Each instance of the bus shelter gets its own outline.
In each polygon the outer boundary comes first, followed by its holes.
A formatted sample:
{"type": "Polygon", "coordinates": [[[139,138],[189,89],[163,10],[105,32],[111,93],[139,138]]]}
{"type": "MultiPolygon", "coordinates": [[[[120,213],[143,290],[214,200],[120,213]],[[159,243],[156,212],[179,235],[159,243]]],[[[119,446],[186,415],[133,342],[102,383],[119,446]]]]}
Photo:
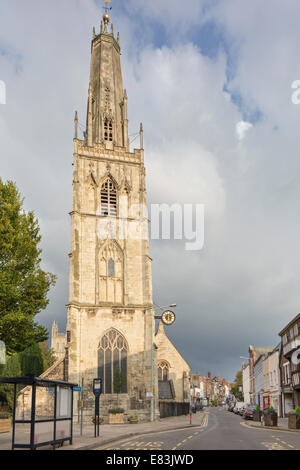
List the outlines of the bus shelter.
{"type": "Polygon", "coordinates": [[[25,376],[27,377],[7,378],[0,377],[0,383],[12,385],[14,394],[13,407],[12,440],[12,450],[17,449],[26,449],[35,450],[40,447],[45,446],[53,446],[53,450],[67,441],[72,445],[73,435],[73,390],[76,384],[55,380],[44,379],[33,376],[25,376]]]}

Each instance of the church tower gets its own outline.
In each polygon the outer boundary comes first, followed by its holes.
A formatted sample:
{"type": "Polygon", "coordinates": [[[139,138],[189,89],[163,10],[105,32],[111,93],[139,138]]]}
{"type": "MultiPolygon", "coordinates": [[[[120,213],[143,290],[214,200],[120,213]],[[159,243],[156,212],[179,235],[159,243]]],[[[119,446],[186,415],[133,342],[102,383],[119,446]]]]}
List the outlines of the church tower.
{"type": "MultiPolygon", "coordinates": [[[[67,332],[67,346],[68,380],[81,384],[84,380],[84,397],[86,420],[93,415],[94,398],[92,392],[93,378],[103,378],[103,394],[101,398],[101,408],[105,416],[108,410],[117,406],[123,408],[126,414],[137,414],[140,421],[150,419],[151,399],[148,398],[153,386],[157,389],[156,349],[153,345],[155,323],[152,296],[152,272],[149,248],[148,221],[146,211],[146,190],[142,124],[140,130],[140,148],[130,152],[128,131],[127,96],[123,86],[120,56],[120,38],[115,36],[107,11],[103,18],[99,35],[94,28],[91,49],[91,60],[86,127],[82,141],[78,136],[78,117],[76,112],[75,119],[73,196],[73,207],[71,217],[72,250],[70,256],[70,275],[67,332]]],[[[158,416],[158,402],[156,397],[152,403],[154,415],[158,416]]]]}

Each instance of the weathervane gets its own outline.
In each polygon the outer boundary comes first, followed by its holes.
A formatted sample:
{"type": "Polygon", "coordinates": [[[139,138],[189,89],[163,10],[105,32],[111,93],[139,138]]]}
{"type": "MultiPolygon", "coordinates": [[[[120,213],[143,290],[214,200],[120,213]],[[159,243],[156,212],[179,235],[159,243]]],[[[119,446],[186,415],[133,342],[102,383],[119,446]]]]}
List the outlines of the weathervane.
{"type": "Polygon", "coordinates": [[[106,6],[104,7],[102,8],[104,8],[106,13],[108,13],[108,11],[112,10],[112,7],[108,7],[108,6],[111,1],[112,0],[104,0],[104,2],[106,6]]]}
{"type": "Polygon", "coordinates": [[[108,25],[110,21],[110,18],[108,13],[111,9],[112,11],[112,7],[108,7],[108,6],[111,1],[112,0],[104,0],[105,6],[106,7],[103,7],[105,11],[105,13],[103,17],[104,25],[104,33],[108,33],[108,25]]]}

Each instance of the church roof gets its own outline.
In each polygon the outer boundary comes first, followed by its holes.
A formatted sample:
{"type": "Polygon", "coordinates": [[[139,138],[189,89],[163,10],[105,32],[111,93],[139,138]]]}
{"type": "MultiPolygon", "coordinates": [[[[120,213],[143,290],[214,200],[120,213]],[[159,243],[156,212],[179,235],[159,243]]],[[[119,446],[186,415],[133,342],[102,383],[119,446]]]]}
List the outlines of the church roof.
{"type": "Polygon", "coordinates": [[[191,370],[191,366],[189,364],[184,358],[178,350],[174,344],[167,335],[165,331],[164,325],[160,320],[158,327],[158,329],[155,335],[157,337],[160,335],[166,336],[165,337],[175,350],[182,359],[186,364],[189,369],[190,370],[191,370]]]}

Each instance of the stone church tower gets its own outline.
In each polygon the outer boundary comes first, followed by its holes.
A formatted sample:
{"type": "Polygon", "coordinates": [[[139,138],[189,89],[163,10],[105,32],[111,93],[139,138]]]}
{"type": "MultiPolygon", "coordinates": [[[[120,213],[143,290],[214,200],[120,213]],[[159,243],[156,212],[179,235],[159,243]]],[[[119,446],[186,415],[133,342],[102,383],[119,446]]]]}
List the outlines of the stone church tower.
{"type": "MultiPolygon", "coordinates": [[[[152,349],[155,325],[152,296],[152,269],[149,255],[148,220],[144,209],[146,204],[146,191],[142,124],[140,130],[140,148],[130,152],[128,130],[127,97],[122,78],[119,34],[116,39],[107,12],[103,18],[99,35],[94,31],[91,50],[91,59],[86,128],[83,141],[78,138],[78,118],[76,112],[75,123],[73,194],[73,208],[71,214],[72,250],[70,256],[70,276],[67,331],[67,348],[68,380],[80,384],[84,381],[84,396],[86,419],[93,415],[94,398],[92,392],[93,378],[103,378],[104,386],[101,402],[102,412],[117,406],[124,408],[127,414],[139,415],[139,420],[149,420],[150,415],[151,399],[147,398],[147,392],[152,392],[152,385],[157,391],[157,366],[152,367],[152,363],[157,364],[156,348],[152,349]],[[122,392],[116,395],[115,377],[121,374],[122,392]]],[[[158,416],[158,396],[152,402],[154,417],[158,416]]]]}

